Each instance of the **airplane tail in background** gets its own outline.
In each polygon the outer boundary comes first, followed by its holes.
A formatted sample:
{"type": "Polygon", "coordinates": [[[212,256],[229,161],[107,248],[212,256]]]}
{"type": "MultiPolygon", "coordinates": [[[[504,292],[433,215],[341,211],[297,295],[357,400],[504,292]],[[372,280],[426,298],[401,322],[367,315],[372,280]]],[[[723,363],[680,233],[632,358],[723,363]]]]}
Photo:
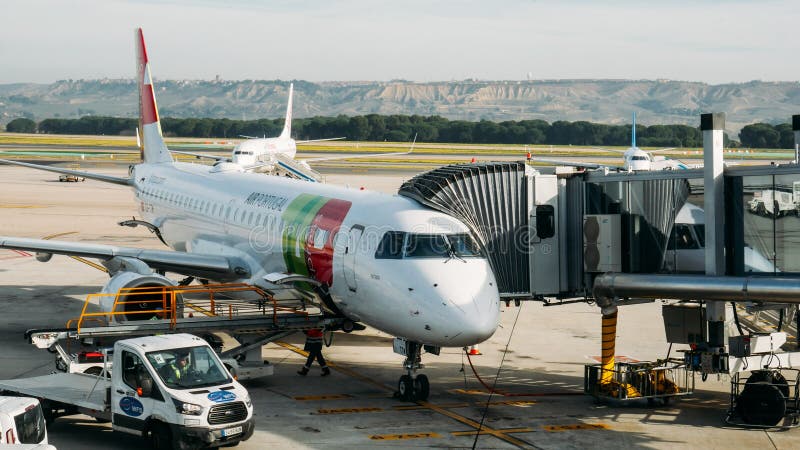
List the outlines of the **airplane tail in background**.
{"type": "Polygon", "coordinates": [[[632,119],[632,137],[631,146],[632,148],[636,148],[636,116],[635,112],[633,112],[632,119]]]}
{"type": "Polygon", "coordinates": [[[289,89],[289,96],[284,127],[279,137],[281,139],[289,139],[291,134],[292,113],[293,91],[293,82],[289,89]]]}
{"type": "Polygon", "coordinates": [[[135,34],[138,88],[139,86],[139,128],[137,133],[141,142],[140,149],[142,161],[146,163],[172,163],[173,159],[163,139],[162,132],[160,125],[152,80],[142,29],[138,28],[135,34]]]}

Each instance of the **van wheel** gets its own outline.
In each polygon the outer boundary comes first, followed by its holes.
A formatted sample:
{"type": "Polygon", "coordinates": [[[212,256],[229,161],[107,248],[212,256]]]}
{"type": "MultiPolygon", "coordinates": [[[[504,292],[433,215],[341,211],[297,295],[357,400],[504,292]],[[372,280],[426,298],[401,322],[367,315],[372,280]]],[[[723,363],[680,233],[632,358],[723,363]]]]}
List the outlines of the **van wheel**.
{"type": "Polygon", "coordinates": [[[154,450],[169,450],[173,448],[171,431],[169,427],[162,423],[155,423],[150,429],[149,434],[151,445],[154,450]]]}

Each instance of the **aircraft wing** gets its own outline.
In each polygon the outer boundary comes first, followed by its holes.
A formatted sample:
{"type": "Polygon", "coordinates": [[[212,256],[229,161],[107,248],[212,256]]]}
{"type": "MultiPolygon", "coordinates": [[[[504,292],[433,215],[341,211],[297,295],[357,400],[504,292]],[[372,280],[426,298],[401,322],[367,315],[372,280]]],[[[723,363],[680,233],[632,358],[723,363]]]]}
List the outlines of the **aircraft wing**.
{"type": "Polygon", "coordinates": [[[185,155],[192,156],[199,159],[202,158],[212,159],[216,161],[228,161],[231,159],[226,156],[220,156],[205,154],[190,152],[184,151],[170,150],[171,153],[180,154],[185,155]]]}
{"type": "Polygon", "coordinates": [[[331,157],[313,158],[302,160],[308,163],[313,163],[326,161],[341,160],[347,160],[351,159],[376,157],[393,156],[398,156],[411,154],[413,150],[403,152],[381,153],[368,154],[352,155],[343,155],[331,157]]]}
{"type": "Polygon", "coordinates": [[[0,163],[21,166],[63,174],[73,175],[110,183],[118,184],[127,186],[130,185],[130,179],[80,171],[49,166],[2,159],[0,159],[0,163]]]}
{"type": "Polygon", "coordinates": [[[619,169],[619,166],[604,164],[584,162],[569,161],[538,157],[532,156],[530,160],[532,161],[560,165],[578,167],[589,168],[593,169],[606,167],[612,169],[619,169]]]}
{"type": "Polygon", "coordinates": [[[346,160],[360,158],[378,157],[389,156],[399,156],[411,154],[413,152],[416,141],[417,135],[415,134],[414,138],[408,151],[402,152],[383,153],[375,154],[349,155],[344,155],[332,157],[314,158],[302,160],[305,162],[314,164],[313,163],[325,161],[340,160],[346,160]]]}
{"type": "Polygon", "coordinates": [[[347,138],[345,137],[338,137],[334,138],[325,138],[321,139],[305,140],[296,140],[295,143],[298,144],[303,144],[317,142],[331,141],[338,140],[343,140],[347,138]]]}
{"type": "Polygon", "coordinates": [[[248,275],[249,271],[245,263],[236,258],[216,255],[157,250],[63,241],[10,237],[0,236],[0,248],[30,251],[47,254],[56,254],[91,258],[107,261],[117,257],[124,257],[140,260],[153,269],[167,271],[185,275],[224,281],[239,279],[248,275]]]}

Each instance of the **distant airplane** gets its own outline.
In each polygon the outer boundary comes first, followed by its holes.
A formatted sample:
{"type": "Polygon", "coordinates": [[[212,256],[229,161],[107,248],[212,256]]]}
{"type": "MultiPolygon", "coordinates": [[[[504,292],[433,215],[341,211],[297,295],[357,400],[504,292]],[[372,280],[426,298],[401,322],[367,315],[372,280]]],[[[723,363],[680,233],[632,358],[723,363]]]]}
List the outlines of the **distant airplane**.
{"type": "Polygon", "coordinates": [[[627,150],[605,149],[601,149],[607,151],[621,153],[623,158],[623,162],[622,166],[594,163],[588,163],[560,160],[533,156],[529,159],[535,161],[570,166],[589,168],[607,168],[615,170],[634,171],[643,171],[673,169],[687,169],[691,167],[679,161],[666,158],[662,156],[655,156],[654,153],[669,151],[675,148],[666,148],[650,151],[646,151],[639,148],[636,144],[636,116],[634,111],[632,121],[631,146],[627,150]]]}
{"type": "MultiPolygon", "coordinates": [[[[223,170],[219,167],[175,162],[163,139],[142,31],[138,28],[136,38],[142,162],[132,166],[126,178],[7,160],[2,163],[79,176],[132,188],[142,219],[134,222],[155,232],[171,250],[153,250],[84,243],[0,236],[0,248],[35,251],[40,261],[47,261],[54,253],[100,259],[112,275],[102,292],[117,292],[122,288],[173,286],[178,282],[163,275],[167,272],[219,282],[242,282],[268,290],[290,287],[314,299],[323,310],[397,337],[395,351],[405,356],[404,374],[397,384],[402,398],[425,400],[430,390],[426,375],[414,375],[421,366],[422,350],[438,354],[440,347],[465,347],[487,340],[499,326],[500,302],[496,279],[485,254],[476,246],[465,223],[405,197],[279,177],[223,170]]],[[[121,300],[127,314],[152,308],[146,303],[121,300]]],[[[107,312],[114,306],[102,301],[100,306],[107,312]]]]}
{"type": "Polygon", "coordinates": [[[174,153],[215,160],[217,164],[227,163],[237,165],[229,167],[229,170],[237,170],[236,166],[246,172],[274,172],[277,167],[294,177],[310,181],[318,181],[317,175],[311,168],[309,163],[334,160],[381,156],[391,156],[408,154],[412,151],[376,154],[354,155],[348,155],[300,160],[295,159],[298,144],[339,140],[345,139],[345,137],[295,141],[291,136],[293,95],[293,82],[289,88],[289,95],[284,126],[280,136],[269,138],[265,137],[261,138],[249,136],[242,136],[248,139],[241,142],[234,147],[230,157],[219,156],[183,151],[171,151],[174,153]]]}

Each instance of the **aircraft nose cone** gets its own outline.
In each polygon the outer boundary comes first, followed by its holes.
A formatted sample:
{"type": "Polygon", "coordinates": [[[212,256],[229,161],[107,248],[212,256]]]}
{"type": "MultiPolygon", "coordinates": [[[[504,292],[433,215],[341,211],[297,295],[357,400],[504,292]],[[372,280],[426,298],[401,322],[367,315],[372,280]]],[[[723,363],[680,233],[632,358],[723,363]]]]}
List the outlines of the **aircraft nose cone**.
{"type": "Polygon", "coordinates": [[[469,302],[461,304],[462,312],[454,322],[458,322],[459,334],[453,337],[452,346],[464,346],[473,345],[484,341],[493,335],[499,324],[500,309],[499,304],[499,293],[494,283],[484,285],[469,302]]]}

